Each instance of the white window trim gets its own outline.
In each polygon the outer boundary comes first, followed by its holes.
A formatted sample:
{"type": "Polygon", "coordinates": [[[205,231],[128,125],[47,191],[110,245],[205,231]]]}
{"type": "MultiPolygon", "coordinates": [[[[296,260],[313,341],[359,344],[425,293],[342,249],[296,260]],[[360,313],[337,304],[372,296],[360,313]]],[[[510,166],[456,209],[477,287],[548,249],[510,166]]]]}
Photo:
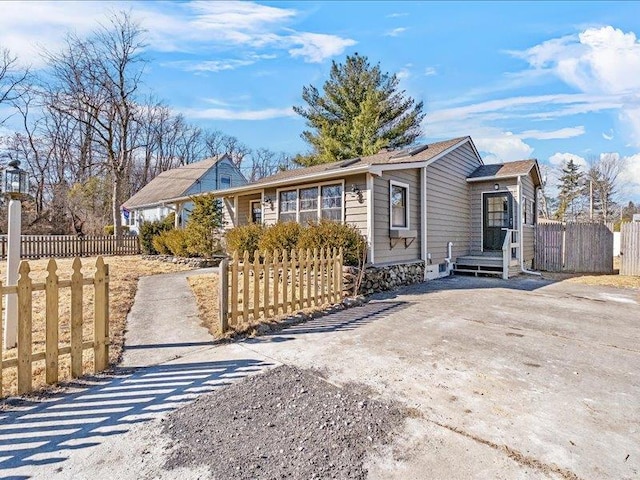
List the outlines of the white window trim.
{"type": "Polygon", "coordinates": [[[409,184],[408,184],[394,180],[389,180],[389,225],[391,230],[410,230],[410,188],[409,184]],[[393,225],[392,189],[394,185],[406,189],[406,203],[405,207],[406,225],[405,227],[399,227],[393,225]]]}
{"type": "Polygon", "coordinates": [[[318,187],[318,199],[317,203],[318,207],[317,209],[318,213],[317,217],[319,222],[321,218],[322,203],[321,201],[322,191],[322,186],[335,185],[341,185],[342,189],[341,216],[340,222],[344,223],[345,219],[345,179],[309,184],[298,185],[294,187],[284,187],[276,189],[276,221],[280,222],[280,213],[279,204],[281,191],[296,191],[297,196],[296,213],[296,222],[299,223],[299,219],[300,209],[299,210],[300,195],[299,191],[303,189],[318,187]]]}

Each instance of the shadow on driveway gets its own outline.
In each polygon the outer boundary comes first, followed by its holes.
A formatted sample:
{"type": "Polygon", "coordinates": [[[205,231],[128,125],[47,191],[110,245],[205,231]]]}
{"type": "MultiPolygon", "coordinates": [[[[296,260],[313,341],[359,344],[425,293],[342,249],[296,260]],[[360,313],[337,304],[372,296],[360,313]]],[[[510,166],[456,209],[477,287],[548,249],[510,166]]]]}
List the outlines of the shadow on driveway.
{"type": "Polygon", "coordinates": [[[96,384],[75,393],[64,393],[59,396],[37,401],[21,401],[19,407],[0,413],[0,477],[16,479],[29,478],[25,476],[4,477],[3,470],[62,462],[67,459],[68,452],[100,444],[103,438],[127,432],[132,425],[152,419],[218,387],[230,384],[232,380],[244,377],[250,373],[260,371],[272,364],[258,360],[243,359],[241,360],[163,365],[139,369],[131,373],[96,379],[96,384]]]}

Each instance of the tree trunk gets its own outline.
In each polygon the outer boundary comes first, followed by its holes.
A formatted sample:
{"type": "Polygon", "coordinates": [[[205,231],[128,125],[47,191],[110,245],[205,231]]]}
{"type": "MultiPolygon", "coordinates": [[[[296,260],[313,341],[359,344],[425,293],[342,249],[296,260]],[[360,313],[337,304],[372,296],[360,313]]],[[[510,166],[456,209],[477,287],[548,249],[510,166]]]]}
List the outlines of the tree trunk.
{"type": "Polygon", "coordinates": [[[122,237],[123,233],[120,210],[122,191],[122,184],[123,180],[121,172],[115,170],[113,173],[113,178],[112,204],[112,208],[114,231],[117,240],[116,242],[119,247],[122,243],[122,237]]]}

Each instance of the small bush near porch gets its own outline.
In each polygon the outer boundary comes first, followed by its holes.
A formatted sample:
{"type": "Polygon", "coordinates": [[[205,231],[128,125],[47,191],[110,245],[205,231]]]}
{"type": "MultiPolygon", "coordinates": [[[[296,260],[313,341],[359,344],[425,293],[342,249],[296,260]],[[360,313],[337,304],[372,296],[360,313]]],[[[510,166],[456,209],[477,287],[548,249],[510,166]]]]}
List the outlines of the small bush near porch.
{"type": "Polygon", "coordinates": [[[344,257],[344,264],[350,266],[358,266],[364,263],[364,255],[366,251],[366,241],[355,226],[327,220],[323,220],[318,223],[311,223],[306,226],[302,226],[295,222],[283,222],[267,227],[255,224],[236,227],[227,232],[227,252],[231,254],[236,251],[241,253],[245,251],[250,252],[250,260],[253,260],[253,252],[260,251],[260,252],[277,250],[281,251],[322,249],[329,251],[342,249],[344,257]]]}

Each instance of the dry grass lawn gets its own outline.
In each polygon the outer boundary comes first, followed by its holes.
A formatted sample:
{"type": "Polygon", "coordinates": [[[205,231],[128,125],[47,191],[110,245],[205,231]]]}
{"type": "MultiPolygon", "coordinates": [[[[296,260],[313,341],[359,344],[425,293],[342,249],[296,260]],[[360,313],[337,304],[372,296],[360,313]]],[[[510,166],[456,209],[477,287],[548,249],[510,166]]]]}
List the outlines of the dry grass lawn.
{"type": "MultiPolygon", "coordinates": [[[[150,260],[143,260],[140,256],[104,257],[109,266],[110,280],[110,363],[117,363],[121,357],[127,315],[133,303],[139,277],[155,274],[188,270],[188,266],[150,260]]],[[[44,292],[33,292],[33,353],[44,351],[45,327],[44,306],[45,302],[44,292]]],[[[60,325],[59,330],[60,348],[70,344],[69,320],[70,316],[70,288],[60,289],[59,302],[60,325]]],[[[83,293],[83,341],[90,341],[93,337],[93,308],[94,294],[92,286],[85,286],[83,293]]],[[[31,269],[30,276],[34,282],[43,282],[47,274],[46,267],[49,259],[29,261],[31,269]]],[[[16,389],[16,367],[3,370],[3,395],[15,394],[16,389]]],[[[60,280],[67,280],[71,277],[73,259],[59,259],[57,274],[60,280]]],[[[34,389],[44,388],[44,362],[37,362],[33,364],[34,378],[34,389]]],[[[94,276],[96,257],[82,259],[82,272],[85,277],[94,276]]],[[[60,380],[69,379],[69,355],[60,357],[60,380]]],[[[93,352],[86,350],[83,356],[84,372],[91,372],[93,367],[93,352]]],[[[16,348],[2,351],[2,359],[12,358],[16,356],[16,348]]],[[[0,262],[0,278],[4,279],[6,275],[6,262],[0,262]]]]}
{"type": "Polygon", "coordinates": [[[208,274],[204,275],[196,275],[188,277],[189,284],[194,294],[198,307],[200,320],[203,326],[215,337],[220,337],[219,324],[218,290],[219,278],[218,274],[208,274]]]}
{"type": "MultiPolygon", "coordinates": [[[[571,283],[598,286],[608,286],[620,288],[640,289],[640,276],[627,276],[616,274],[582,274],[560,273],[549,273],[545,272],[542,277],[555,281],[564,281],[571,283]]],[[[620,257],[614,257],[614,272],[618,272],[620,268],[620,257]]]]}

